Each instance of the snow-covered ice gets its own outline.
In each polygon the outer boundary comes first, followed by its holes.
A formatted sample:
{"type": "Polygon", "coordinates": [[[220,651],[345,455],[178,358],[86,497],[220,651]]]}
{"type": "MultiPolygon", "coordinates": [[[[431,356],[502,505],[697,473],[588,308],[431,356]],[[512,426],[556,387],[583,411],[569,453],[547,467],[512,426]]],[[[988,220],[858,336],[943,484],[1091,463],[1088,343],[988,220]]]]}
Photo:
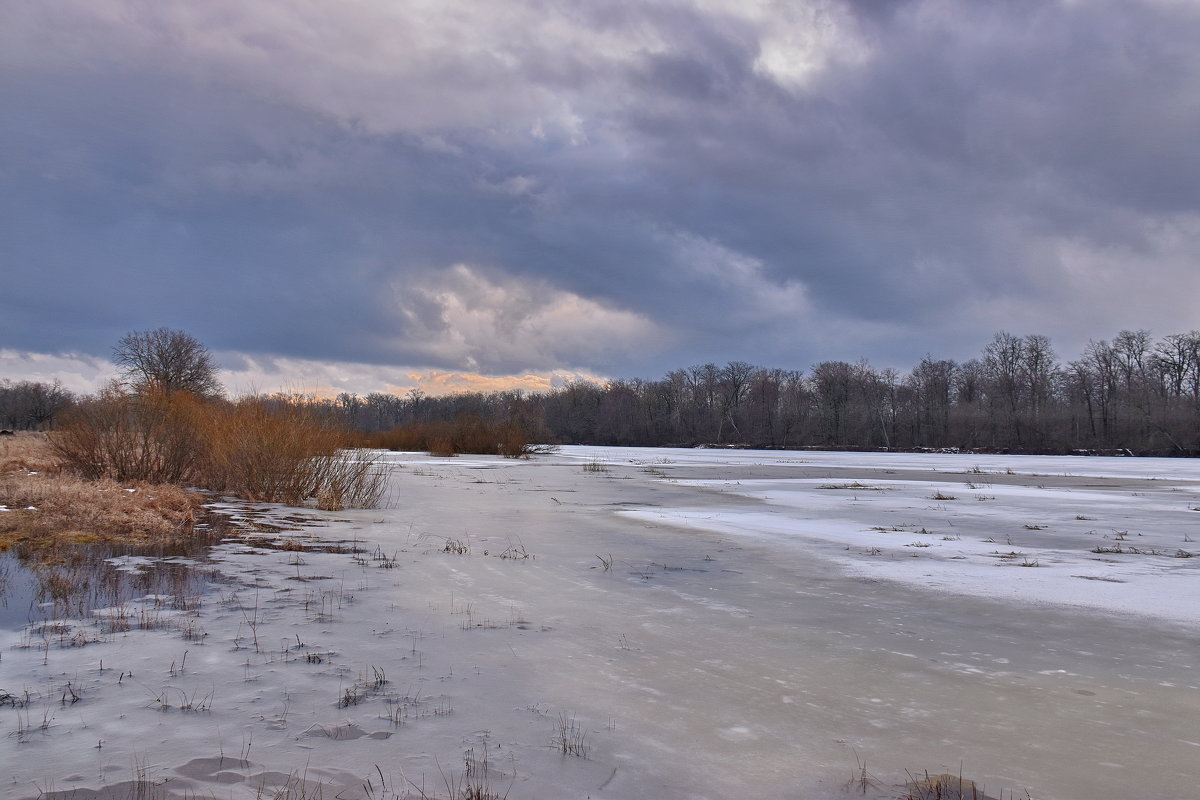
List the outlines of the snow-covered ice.
{"type": "Polygon", "coordinates": [[[514,798],[616,798],[843,797],[862,761],[875,779],[866,796],[890,797],[907,772],[963,772],[995,795],[1052,798],[1195,797],[1200,735],[1200,463],[1182,460],[636,449],[567,447],[527,461],[395,454],[387,508],[335,513],[270,509],[282,520],[308,519],[303,529],[218,545],[207,559],[172,559],[171,574],[188,568],[208,585],[151,579],[155,559],[114,556],[106,568],[134,582],[131,595],[80,618],[53,604],[28,609],[25,624],[0,633],[0,793],[7,797],[126,797],[135,789],[162,797],[314,796],[360,798],[447,795],[446,781],[477,779],[486,757],[491,788],[514,798]]]}

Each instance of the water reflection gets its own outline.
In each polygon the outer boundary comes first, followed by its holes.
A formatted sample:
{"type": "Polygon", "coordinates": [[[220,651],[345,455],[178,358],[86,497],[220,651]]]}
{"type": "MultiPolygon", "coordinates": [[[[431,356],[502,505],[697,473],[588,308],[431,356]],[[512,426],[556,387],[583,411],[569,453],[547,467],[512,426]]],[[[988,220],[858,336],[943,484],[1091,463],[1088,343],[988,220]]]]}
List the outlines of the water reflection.
{"type": "Polygon", "coordinates": [[[210,585],[221,580],[218,571],[205,560],[213,540],[206,536],[187,542],[175,542],[169,546],[137,547],[103,544],[76,545],[57,549],[51,553],[16,548],[0,553],[0,628],[14,630],[24,628],[48,630],[47,626],[59,621],[97,619],[104,633],[136,627],[153,627],[178,614],[196,610],[210,585]]]}
{"type": "Polygon", "coordinates": [[[176,627],[189,639],[204,636],[194,623],[195,612],[209,588],[227,580],[208,559],[211,546],[233,540],[257,548],[306,551],[360,552],[356,542],[327,541],[308,535],[291,536],[284,533],[328,524],[331,519],[298,513],[283,506],[259,506],[228,500],[208,504],[203,522],[197,523],[191,536],[150,546],[113,543],[63,544],[48,549],[19,545],[0,553],[0,630],[23,630],[30,639],[54,640],[64,646],[84,644],[96,636],[140,628],[176,627]],[[89,621],[88,632],[72,623],[89,621]]]}

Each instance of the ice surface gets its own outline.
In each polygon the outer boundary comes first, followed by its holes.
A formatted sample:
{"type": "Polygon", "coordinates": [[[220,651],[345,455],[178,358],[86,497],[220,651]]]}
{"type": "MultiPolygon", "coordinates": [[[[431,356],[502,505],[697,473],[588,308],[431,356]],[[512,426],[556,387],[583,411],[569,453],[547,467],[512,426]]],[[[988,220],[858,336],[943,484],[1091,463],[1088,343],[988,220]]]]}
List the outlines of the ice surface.
{"type": "MultiPolygon", "coordinates": [[[[446,781],[478,780],[486,756],[489,785],[512,798],[625,798],[844,797],[862,761],[874,779],[865,796],[891,797],[907,772],[963,772],[997,797],[1074,798],[1195,798],[1200,714],[1200,556],[1200,512],[1200,463],[1175,460],[570,448],[526,461],[395,454],[387,509],[336,513],[305,511],[307,529],[213,549],[214,583],[205,594],[173,599],[160,587],[82,618],[43,619],[0,635],[2,796],[121,797],[344,797],[446,796],[446,781]],[[564,742],[587,753],[564,756],[564,742]]],[[[111,565],[138,575],[145,558],[122,558],[111,565]]]]}

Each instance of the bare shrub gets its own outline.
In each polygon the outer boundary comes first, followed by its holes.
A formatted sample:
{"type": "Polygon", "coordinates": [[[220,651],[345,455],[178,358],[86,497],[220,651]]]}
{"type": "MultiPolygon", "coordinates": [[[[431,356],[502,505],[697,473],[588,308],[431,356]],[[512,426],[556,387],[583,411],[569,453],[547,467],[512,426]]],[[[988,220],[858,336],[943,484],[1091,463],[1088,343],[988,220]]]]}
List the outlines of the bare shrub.
{"type": "Polygon", "coordinates": [[[497,451],[499,455],[509,458],[520,458],[528,455],[530,451],[530,442],[526,432],[517,425],[509,423],[500,426],[496,433],[498,438],[497,451]]]}
{"type": "Polygon", "coordinates": [[[261,398],[251,398],[226,407],[210,416],[204,434],[208,449],[204,471],[206,488],[232,493],[257,502],[279,502],[289,505],[300,505],[316,492],[307,465],[310,459],[334,455],[344,443],[344,435],[320,424],[301,408],[291,405],[271,407],[261,398]]]}
{"type": "Polygon", "coordinates": [[[262,398],[248,398],[233,404],[222,404],[208,419],[208,424],[203,433],[208,449],[202,480],[206,487],[235,494],[254,501],[302,505],[310,500],[324,510],[339,510],[346,507],[372,507],[379,502],[387,477],[376,460],[363,452],[346,449],[353,443],[351,434],[321,420],[307,408],[294,404],[271,404],[262,398]]]}
{"type": "Polygon", "coordinates": [[[311,501],[321,509],[336,510],[349,506],[370,507],[378,503],[387,477],[374,457],[348,451],[354,440],[350,433],[323,421],[302,404],[270,402],[267,398],[248,398],[233,402],[201,399],[187,392],[151,392],[129,395],[112,388],[98,396],[78,404],[65,418],[61,429],[50,435],[53,448],[65,468],[85,478],[192,485],[236,495],[254,501],[301,505],[311,501]]]}
{"type": "Polygon", "coordinates": [[[406,452],[429,451],[427,432],[427,426],[421,425],[397,426],[389,431],[370,434],[365,437],[365,444],[375,448],[406,452]]]}
{"type": "Polygon", "coordinates": [[[203,454],[197,431],[203,405],[196,397],[184,392],[168,393],[156,390],[134,395],[122,394],[113,386],[89,400],[79,403],[63,415],[61,426],[49,436],[54,450],[66,467],[86,478],[110,478],[121,482],[135,480],[157,483],[184,483],[194,479],[203,454]]]}
{"type": "Polygon", "coordinates": [[[586,732],[577,722],[573,714],[569,716],[564,712],[559,714],[555,722],[554,732],[551,744],[552,749],[558,750],[564,756],[569,755],[587,759],[588,746],[586,742],[586,732]]]}
{"type": "Polygon", "coordinates": [[[473,414],[465,414],[453,419],[399,426],[389,431],[372,434],[366,437],[366,443],[372,447],[401,451],[424,451],[439,457],[447,457],[463,453],[493,455],[515,458],[527,457],[536,449],[533,443],[536,439],[549,440],[549,433],[543,430],[531,430],[530,425],[515,421],[491,423],[473,414]]]}

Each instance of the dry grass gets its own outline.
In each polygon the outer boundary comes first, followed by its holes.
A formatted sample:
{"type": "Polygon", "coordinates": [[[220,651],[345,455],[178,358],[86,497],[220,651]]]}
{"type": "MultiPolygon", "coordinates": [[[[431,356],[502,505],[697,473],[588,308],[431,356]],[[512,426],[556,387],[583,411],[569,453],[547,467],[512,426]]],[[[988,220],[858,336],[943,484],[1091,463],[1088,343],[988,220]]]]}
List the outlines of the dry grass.
{"type": "Polygon", "coordinates": [[[987,800],[984,794],[978,790],[974,781],[946,773],[931,775],[927,773],[918,778],[910,776],[903,793],[899,796],[901,800],[987,800]]]}
{"type": "Polygon", "coordinates": [[[0,512],[0,548],[20,545],[39,549],[65,542],[79,543],[117,541],[140,543],[155,543],[191,535],[203,498],[173,485],[158,485],[135,481],[122,483],[107,479],[87,480],[64,472],[45,434],[28,433],[0,440],[0,504],[10,510],[0,512]]]}
{"type": "Polygon", "coordinates": [[[828,490],[857,490],[884,491],[881,487],[867,485],[857,481],[834,484],[826,484],[818,486],[817,489],[828,490]]]}
{"type": "Polygon", "coordinates": [[[0,437],[0,476],[15,471],[51,472],[59,469],[59,461],[52,452],[45,434],[33,432],[20,432],[12,436],[0,437]]]}
{"type": "MultiPolygon", "coordinates": [[[[477,755],[472,747],[464,755],[464,768],[461,774],[450,773],[449,775],[438,766],[445,794],[429,794],[423,786],[409,781],[415,795],[405,793],[404,797],[414,797],[420,800],[487,800],[506,800],[515,780],[515,773],[510,776],[509,784],[503,791],[491,785],[494,775],[504,776],[502,772],[492,768],[486,744],[482,750],[482,755],[477,755]]],[[[382,783],[382,771],[379,777],[382,783]]]]}
{"type": "Polygon", "coordinates": [[[569,755],[587,759],[588,747],[586,743],[586,732],[577,722],[573,714],[569,716],[564,712],[560,712],[555,722],[554,732],[551,742],[550,747],[565,756],[569,755]]]}
{"type": "Polygon", "coordinates": [[[387,475],[371,456],[347,450],[351,434],[320,422],[308,409],[254,398],[237,402],[203,401],[181,392],[170,396],[131,396],[110,392],[78,406],[52,434],[25,433],[0,438],[0,530],[0,549],[16,545],[41,550],[65,543],[121,542],[135,544],[158,544],[192,537],[204,497],[181,487],[197,486],[259,502],[278,502],[295,506],[309,504],[327,510],[378,505],[387,475]]]}

